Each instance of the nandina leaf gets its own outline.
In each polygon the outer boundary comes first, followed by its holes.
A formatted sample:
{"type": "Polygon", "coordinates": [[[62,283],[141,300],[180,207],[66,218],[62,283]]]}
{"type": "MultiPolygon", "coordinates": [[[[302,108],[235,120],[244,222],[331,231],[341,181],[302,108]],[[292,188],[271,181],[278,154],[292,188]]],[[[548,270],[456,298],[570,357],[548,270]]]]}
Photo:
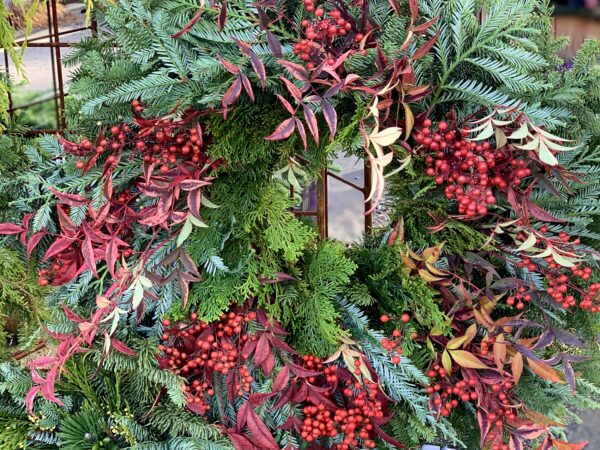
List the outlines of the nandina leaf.
{"type": "Polygon", "coordinates": [[[261,87],[264,89],[266,85],[266,72],[265,67],[262,61],[256,54],[254,51],[251,51],[250,54],[251,63],[256,74],[261,82],[261,87]]]}
{"type": "Polygon", "coordinates": [[[483,363],[480,359],[470,352],[463,350],[451,350],[450,353],[453,359],[456,363],[462,367],[466,368],[475,369],[489,369],[489,367],[483,363]]]}
{"type": "Polygon", "coordinates": [[[289,102],[289,101],[280,95],[278,94],[276,94],[277,97],[286,109],[291,115],[294,115],[295,114],[295,110],[289,102]]]}
{"type": "Polygon", "coordinates": [[[235,450],[258,450],[257,447],[252,444],[245,436],[240,434],[228,433],[228,436],[232,442],[234,446],[235,450]]]}
{"type": "Polygon", "coordinates": [[[180,292],[181,300],[184,309],[185,308],[186,308],[189,295],[189,286],[187,282],[181,277],[183,276],[179,276],[178,279],[178,283],[180,292]]]}
{"type": "Polygon", "coordinates": [[[81,249],[83,257],[88,267],[92,272],[97,277],[96,264],[96,260],[94,254],[94,249],[92,243],[91,238],[88,234],[84,240],[81,249]]]}
{"type": "Polygon", "coordinates": [[[288,61],[282,60],[278,60],[277,62],[288,70],[293,77],[299,81],[308,81],[308,73],[305,67],[299,64],[288,61]]]}
{"type": "Polygon", "coordinates": [[[25,397],[25,405],[27,410],[31,413],[33,413],[33,405],[35,398],[40,391],[41,390],[39,386],[33,386],[27,393],[25,397]]]}
{"type": "Polygon", "coordinates": [[[84,322],[84,319],[75,313],[64,304],[62,306],[65,314],[68,319],[73,322],[80,323],[84,322]]]}
{"type": "Polygon", "coordinates": [[[275,440],[267,427],[258,415],[253,409],[249,408],[247,418],[247,426],[252,434],[251,440],[257,447],[270,450],[280,450],[275,440]]]}
{"type": "Polygon", "coordinates": [[[1,223],[0,226],[0,235],[7,235],[18,234],[24,231],[24,228],[16,224],[10,223],[1,223]]]}
{"type": "Polygon", "coordinates": [[[289,138],[294,131],[295,127],[294,117],[284,120],[270,136],[266,137],[267,140],[281,140],[289,138]]]}
{"type": "Polygon", "coordinates": [[[266,376],[271,376],[275,363],[275,359],[274,356],[272,352],[269,352],[266,358],[262,364],[262,368],[266,376]]]}
{"type": "MultiPolygon", "coordinates": [[[[58,361],[58,357],[52,356],[46,356],[37,358],[29,363],[30,367],[41,368],[45,368],[50,366],[58,361]]],[[[37,381],[35,378],[42,378],[39,376],[36,371],[32,371],[32,375],[37,375],[34,379],[34,382],[38,383],[45,380],[37,381]]]]}
{"type": "Polygon", "coordinates": [[[201,6],[194,15],[179,32],[172,34],[170,38],[178,39],[182,37],[192,29],[200,19],[204,11],[204,7],[201,6]]]}
{"type": "Polygon", "coordinates": [[[325,408],[331,411],[335,411],[338,408],[336,404],[332,402],[329,398],[323,395],[314,388],[310,386],[306,386],[308,387],[308,392],[307,396],[310,401],[316,405],[323,404],[325,408]]]}
{"type": "Polygon", "coordinates": [[[262,333],[259,338],[257,343],[256,350],[254,356],[254,361],[257,366],[261,365],[267,358],[270,352],[270,346],[269,342],[265,333],[262,333]]]}
{"type": "Polygon", "coordinates": [[[522,442],[519,438],[514,435],[510,435],[509,446],[509,450],[523,450],[523,446],[522,442]]]}
{"type": "Polygon", "coordinates": [[[241,94],[242,84],[240,77],[238,76],[229,88],[225,94],[222,100],[222,104],[224,108],[226,108],[231,105],[235,103],[241,94]]]}
{"type": "Polygon", "coordinates": [[[388,2],[390,5],[392,9],[396,14],[400,15],[400,9],[397,0],[388,0],[388,2]]]}
{"type": "Polygon", "coordinates": [[[416,20],[418,16],[419,7],[418,6],[418,0],[409,0],[409,6],[411,17],[411,21],[413,24],[416,20]]]}
{"type": "Polygon", "coordinates": [[[522,374],[523,370],[523,356],[521,353],[517,352],[514,356],[511,365],[511,369],[515,385],[516,384],[518,384],[522,374]]]}
{"type": "Polygon", "coordinates": [[[412,60],[416,60],[420,59],[428,54],[429,52],[435,44],[438,38],[439,34],[440,33],[436,33],[435,35],[424,44],[413,54],[411,58],[412,60]]]}
{"type": "Polygon", "coordinates": [[[317,120],[315,115],[311,108],[308,105],[304,104],[303,109],[305,120],[312,135],[317,145],[319,144],[319,133],[317,120]]]}
{"type": "Polygon", "coordinates": [[[110,341],[112,347],[119,352],[129,356],[137,356],[137,353],[125,344],[119,340],[111,336],[110,341]]]}
{"type": "Polygon", "coordinates": [[[286,364],[279,372],[273,383],[272,392],[277,393],[281,392],[287,385],[290,379],[290,369],[286,364]]]}
{"type": "Polygon", "coordinates": [[[27,256],[30,258],[31,254],[42,238],[48,234],[46,231],[40,231],[32,235],[27,243],[27,256]]]}
{"type": "Polygon", "coordinates": [[[219,31],[223,30],[226,24],[227,14],[227,0],[222,0],[221,5],[221,6],[218,18],[218,23],[219,31]]]}
{"type": "Polygon", "coordinates": [[[297,118],[294,118],[296,127],[303,143],[304,150],[306,150],[308,145],[306,131],[303,124],[301,120],[297,118]]]}
{"type": "Polygon", "coordinates": [[[411,28],[411,31],[415,33],[419,33],[428,29],[432,26],[439,20],[439,16],[436,16],[430,20],[418,26],[411,28]]]}
{"type": "Polygon", "coordinates": [[[291,370],[296,376],[304,378],[318,376],[322,374],[322,372],[306,369],[301,366],[291,363],[290,366],[291,370]]]}
{"type": "Polygon", "coordinates": [[[76,240],[68,238],[59,238],[53,242],[47,250],[42,261],[43,262],[47,261],[50,258],[54,256],[68,248],[76,240]]]}
{"type": "Polygon", "coordinates": [[[58,373],[58,366],[54,366],[48,373],[46,379],[46,383],[41,386],[41,394],[45,399],[55,403],[60,406],[64,406],[64,404],[61,400],[56,397],[55,392],[55,384],[58,373]]]}
{"type": "Polygon", "coordinates": [[[589,442],[585,441],[580,443],[568,443],[568,442],[556,439],[553,439],[552,442],[553,445],[556,450],[581,450],[587,446],[589,442]]]}
{"type": "Polygon", "coordinates": [[[391,445],[395,448],[401,449],[402,448],[406,448],[406,446],[400,442],[385,433],[379,426],[375,425],[374,424],[373,430],[374,428],[375,433],[384,441],[391,445]]]}
{"type": "Polygon", "coordinates": [[[119,253],[116,241],[116,239],[111,239],[107,245],[105,254],[105,258],[109,272],[115,279],[116,277],[115,268],[116,262],[118,258],[119,253]]]}
{"type": "Polygon", "coordinates": [[[536,424],[528,424],[517,427],[514,433],[528,440],[535,439],[543,435],[547,431],[547,427],[536,424]]]}
{"type": "Polygon", "coordinates": [[[255,102],[255,98],[251,83],[247,76],[243,73],[240,72],[239,76],[242,82],[244,89],[245,90],[247,95],[250,97],[251,101],[255,102]]]}
{"type": "Polygon", "coordinates": [[[332,139],[335,136],[337,128],[337,113],[334,107],[327,101],[323,100],[321,104],[323,109],[323,113],[329,128],[332,139]]]}
{"type": "Polygon", "coordinates": [[[61,202],[70,206],[76,207],[80,207],[85,205],[89,203],[89,200],[84,197],[78,195],[65,193],[60,192],[50,186],[49,190],[56,195],[61,202]]]}
{"type": "Polygon", "coordinates": [[[530,369],[537,375],[549,381],[561,384],[566,384],[565,380],[560,376],[559,372],[554,369],[547,364],[543,362],[539,362],[529,357],[525,359],[527,359],[530,369]]]}
{"type": "Polygon", "coordinates": [[[287,89],[295,100],[299,102],[302,102],[302,91],[292,82],[286,78],[282,76],[278,77],[283,81],[287,89]]]}
{"type": "Polygon", "coordinates": [[[228,72],[232,73],[232,74],[236,75],[240,73],[240,69],[236,66],[230,62],[226,60],[219,55],[216,55],[218,59],[228,72]]]}
{"type": "Polygon", "coordinates": [[[527,206],[530,214],[537,219],[545,222],[560,223],[564,223],[565,221],[557,218],[553,216],[534,203],[528,202],[527,206]]]}
{"type": "Polygon", "coordinates": [[[267,33],[267,39],[268,45],[273,55],[277,58],[281,58],[283,55],[282,48],[281,44],[276,36],[271,32],[267,30],[266,35],[267,33]]]}

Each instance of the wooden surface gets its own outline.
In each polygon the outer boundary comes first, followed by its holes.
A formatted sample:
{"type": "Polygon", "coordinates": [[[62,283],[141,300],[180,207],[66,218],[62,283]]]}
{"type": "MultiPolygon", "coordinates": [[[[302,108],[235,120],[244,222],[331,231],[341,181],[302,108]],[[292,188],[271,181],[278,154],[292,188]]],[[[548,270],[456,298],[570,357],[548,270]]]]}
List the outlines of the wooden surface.
{"type": "Polygon", "coordinates": [[[555,18],[555,32],[556,36],[569,36],[571,41],[570,47],[566,50],[564,55],[567,59],[572,57],[577,49],[586,38],[593,37],[600,39],[600,20],[596,18],[590,17],[572,15],[560,15],[555,18]]]}

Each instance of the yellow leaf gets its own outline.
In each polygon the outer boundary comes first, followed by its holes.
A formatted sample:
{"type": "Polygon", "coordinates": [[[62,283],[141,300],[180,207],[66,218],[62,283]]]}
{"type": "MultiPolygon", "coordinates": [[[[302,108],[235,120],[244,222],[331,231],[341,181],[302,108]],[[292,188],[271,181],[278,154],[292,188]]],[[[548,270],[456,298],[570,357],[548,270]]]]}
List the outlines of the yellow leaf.
{"type": "Polygon", "coordinates": [[[444,350],[444,351],[442,355],[442,364],[448,375],[451,373],[452,367],[452,361],[448,351],[444,350]]]}
{"type": "Polygon", "coordinates": [[[422,279],[427,282],[435,282],[444,280],[444,278],[434,276],[426,270],[424,269],[419,269],[419,274],[422,279]]]}
{"type": "Polygon", "coordinates": [[[535,374],[544,379],[557,383],[562,384],[566,384],[566,382],[558,372],[547,364],[540,362],[538,362],[530,358],[526,358],[528,362],[530,368],[535,374]]]}
{"type": "Polygon", "coordinates": [[[517,352],[514,356],[512,361],[511,368],[512,373],[515,384],[518,384],[522,374],[523,370],[523,358],[522,354],[517,352]]]}
{"type": "Polygon", "coordinates": [[[472,353],[464,350],[451,350],[450,353],[453,359],[456,363],[462,367],[466,368],[477,369],[491,369],[472,353]]]}
{"type": "Polygon", "coordinates": [[[545,140],[540,140],[539,145],[538,151],[538,155],[541,161],[548,165],[553,166],[558,165],[558,161],[556,158],[548,148],[544,141],[545,140]]]}
{"type": "Polygon", "coordinates": [[[412,131],[414,124],[415,118],[414,120],[414,115],[411,110],[408,104],[404,103],[403,104],[405,112],[405,123],[406,127],[405,134],[405,140],[408,140],[412,131]]]}
{"type": "Polygon", "coordinates": [[[501,370],[503,369],[506,358],[506,354],[507,350],[506,344],[504,340],[504,335],[500,334],[497,338],[493,348],[494,360],[498,369],[501,370]]]}
{"type": "Polygon", "coordinates": [[[388,146],[392,144],[399,139],[402,134],[401,128],[397,127],[390,127],[373,133],[368,137],[371,142],[381,146],[388,146]]]}
{"type": "Polygon", "coordinates": [[[468,336],[464,335],[464,336],[454,338],[449,341],[446,346],[447,349],[452,350],[458,349],[464,343],[468,337],[468,336]]]}
{"type": "Polygon", "coordinates": [[[435,275],[444,277],[448,275],[447,272],[441,270],[435,267],[432,263],[428,262],[426,262],[426,266],[429,271],[430,272],[435,275]]]}
{"type": "Polygon", "coordinates": [[[565,427],[565,424],[556,421],[540,413],[527,409],[524,412],[526,417],[530,419],[535,423],[549,427],[565,427]]]}
{"type": "Polygon", "coordinates": [[[435,327],[430,330],[429,335],[434,336],[439,336],[443,335],[443,331],[438,328],[435,328],[435,327]]]}
{"type": "Polygon", "coordinates": [[[463,343],[463,348],[467,346],[474,338],[476,335],[477,331],[477,327],[476,323],[473,323],[467,330],[465,334],[465,340],[463,343]]]}
{"type": "Polygon", "coordinates": [[[530,233],[526,240],[516,249],[516,253],[517,252],[528,250],[534,246],[536,244],[537,240],[534,234],[535,233],[530,233]]]}
{"type": "Polygon", "coordinates": [[[413,260],[409,258],[406,256],[402,256],[401,258],[405,266],[410,268],[411,269],[416,269],[417,267],[413,260]]]}

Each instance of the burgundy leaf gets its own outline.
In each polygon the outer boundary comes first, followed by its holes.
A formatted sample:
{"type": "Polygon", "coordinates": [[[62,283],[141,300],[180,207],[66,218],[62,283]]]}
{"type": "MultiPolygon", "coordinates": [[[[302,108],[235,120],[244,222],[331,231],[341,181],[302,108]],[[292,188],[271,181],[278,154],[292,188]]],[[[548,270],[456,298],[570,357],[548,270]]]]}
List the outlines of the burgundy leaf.
{"type": "Polygon", "coordinates": [[[317,145],[319,144],[319,133],[317,120],[315,115],[308,105],[304,104],[303,109],[305,120],[310,131],[317,145]]]}
{"type": "Polygon", "coordinates": [[[288,112],[292,115],[296,114],[295,113],[295,111],[291,104],[285,98],[278,94],[276,94],[277,97],[284,106],[288,112]]]}
{"type": "Polygon", "coordinates": [[[306,369],[301,366],[291,363],[290,367],[292,372],[297,376],[300,377],[304,378],[318,376],[322,374],[321,372],[309,370],[310,369],[306,369]]]}
{"type": "Polygon", "coordinates": [[[282,60],[278,60],[278,63],[287,69],[293,77],[300,81],[308,81],[308,73],[305,67],[299,64],[288,61],[282,60]]]}
{"type": "Polygon", "coordinates": [[[255,98],[251,83],[247,76],[243,73],[240,72],[239,76],[241,79],[244,89],[249,97],[254,102],[255,98]]]}
{"type": "Polygon", "coordinates": [[[340,90],[344,85],[344,81],[340,81],[332,86],[323,94],[323,98],[329,98],[335,96],[340,90]]]}
{"type": "Polygon", "coordinates": [[[528,202],[528,209],[531,215],[537,219],[546,222],[562,223],[564,220],[559,219],[553,216],[544,210],[534,203],[528,202]]]}
{"type": "Polygon", "coordinates": [[[222,0],[221,6],[218,18],[218,23],[219,31],[223,30],[226,24],[227,14],[227,0],[222,0]]]}
{"type": "Polygon", "coordinates": [[[170,36],[174,39],[178,39],[180,38],[190,31],[200,19],[204,11],[204,7],[200,7],[198,10],[186,25],[178,32],[170,36]]]}
{"type": "Polygon", "coordinates": [[[81,248],[82,254],[85,261],[88,267],[92,272],[97,277],[96,266],[96,261],[94,255],[94,251],[91,239],[89,235],[85,237],[85,238],[81,248]]]}
{"type": "Polygon", "coordinates": [[[258,450],[245,436],[240,434],[228,433],[228,436],[232,442],[236,450],[258,450]]]}
{"type": "Polygon", "coordinates": [[[418,9],[419,11],[418,4],[418,0],[408,0],[411,17],[411,21],[413,24],[416,20],[418,16],[418,9]]]}
{"type": "Polygon", "coordinates": [[[125,344],[119,340],[111,337],[110,339],[111,345],[113,348],[119,352],[129,356],[137,356],[137,353],[125,344]]]}
{"type": "Polygon", "coordinates": [[[84,322],[84,319],[75,313],[64,304],[62,306],[65,314],[67,318],[71,321],[76,323],[80,323],[84,322]]]}
{"type": "Polygon", "coordinates": [[[229,88],[225,94],[222,100],[222,104],[224,108],[226,108],[231,105],[235,103],[241,94],[242,84],[240,77],[238,76],[229,88]]]}
{"type": "Polygon", "coordinates": [[[323,113],[329,128],[332,139],[335,136],[337,128],[337,112],[331,104],[324,99],[322,102],[323,113]]]}
{"type": "Polygon", "coordinates": [[[56,195],[61,202],[70,206],[76,207],[80,207],[88,204],[89,200],[84,197],[78,195],[65,193],[60,192],[50,186],[49,190],[56,195]]]}
{"type": "Polygon", "coordinates": [[[435,44],[438,38],[439,34],[437,33],[418,49],[412,56],[412,60],[416,60],[420,59],[428,54],[429,52],[435,44]]]}
{"type": "Polygon", "coordinates": [[[47,261],[50,258],[68,248],[74,241],[74,239],[64,238],[58,238],[47,250],[42,261],[43,262],[47,261]]]}
{"type": "Polygon", "coordinates": [[[274,34],[267,30],[266,35],[267,33],[267,39],[268,45],[273,55],[277,58],[281,58],[283,55],[282,48],[280,43],[276,36],[274,34]]]}
{"type": "Polygon", "coordinates": [[[270,376],[274,368],[275,363],[275,359],[273,353],[269,352],[261,367],[266,375],[270,376]]]}
{"type": "Polygon", "coordinates": [[[115,269],[116,262],[118,258],[118,254],[119,254],[116,241],[115,239],[111,239],[108,243],[106,249],[105,258],[109,272],[112,276],[116,278],[115,269]]]}
{"type": "Polygon", "coordinates": [[[278,393],[282,391],[287,385],[289,381],[290,377],[290,369],[286,364],[279,372],[277,376],[274,381],[272,391],[274,393],[278,393]]]}
{"type": "Polygon", "coordinates": [[[300,89],[292,82],[286,78],[281,76],[280,75],[280,79],[285,83],[287,89],[290,93],[298,102],[302,102],[302,93],[300,89]]]}
{"type": "Polygon", "coordinates": [[[35,248],[43,237],[48,234],[46,231],[40,231],[32,235],[27,243],[27,256],[29,257],[35,248]]]}
{"type": "Polygon", "coordinates": [[[258,57],[254,51],[250,51],[250,57],[251,63],[256,74],[261,82],[261,87],[264,89],[266,85],[266,71],[262,60],[258,57]]]}
{"type": "Polygon", "coordinates": [[[437,16],[432,19],[418,26],[417,26],[410,29],[415,33],[419,33],[427,30],[432,26],[439,20],[439,16],[437,16]]]}
{"type": "Polygon", "coordinates": [[[303,124],[301,120],[297,118],[294,118],[296,126],[297,129],[303,143],[304,149],[305,151],[307,148],[307,137],[305,129],[303,124]]]}
{"type": "Polygon", "coordinates": [[[270,136],[266,137],[267,140],[282,140],[288,138],[293,134],[295,127],[294,118],[289,118],[284,120],[270,136]]]}
{"type": "Polygon", "coordinates": [[[265,333],[263,333],[258,340],[256,350],[254,356],[254,361],[256,366],[261,365],[267,358],[270,353],[270,346],[269,342],[265,333]]]}
{"type": "Polygon", "coordinates": [[[16,224],[10,223],[0,223],[0,235],[7,235],[18,234],[24,231],[24,228],[16,224]]]}
{"type": "Polygon", "coordinates": [[[240,69],[236,66],[230,62],[226,60],[219,55],[216,56],[223,65],[227,71],[231,73],[236,75],[240,73],[240,69]]]}
{"type": "Polygon", "coordinates": [[[247,420],[247,425],[252,435],[251,441],[258,447],[262,449],[275,450],[280,450],[275,440],[267,427],[262,420],[254,410],[249,409],[247,420]]]}

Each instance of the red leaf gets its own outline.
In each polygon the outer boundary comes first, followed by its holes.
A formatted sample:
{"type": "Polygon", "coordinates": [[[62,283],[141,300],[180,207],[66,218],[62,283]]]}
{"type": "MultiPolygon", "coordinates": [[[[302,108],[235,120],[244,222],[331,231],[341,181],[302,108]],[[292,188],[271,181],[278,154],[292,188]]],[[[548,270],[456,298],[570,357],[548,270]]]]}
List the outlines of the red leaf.
{"type": "Polygon", "coordinates": [[[337,113],[333,106],[327,101],[323,100],[322,103],[323,113],[327,123],[330,130],[331,137],[335,136],[337,128],[337,113]]]}
{"type": "Polygon", "coordinates": [[[304,378],[318,376],[322,374],[322,372],[314,371],[306,369],[301,366],[292,363],[290,366],[291,370],[296,376],[304,378]]]}
{"type": "Polygon", "coordinates": [[[240,434],[228,433],[228,436],[232,442],[236,450],[257,450],[255,446],[244,436],[240,434]]]}
{"type": "Polygon", "coordinates": [[[275,440],[267,427],[262,420],[254,410],[250,409],[248,411],[247,424],[248,428],[252,434],[251,440],[257,447],[270,450],[280,450],[275,440]]]}
{"type": "Polygon", "coordinates": [[[305,120],[310,131],[317,145],[319,144],[319,133],[317,120],[315,115],[308,105],[304,104],[303,109],[305,120]]]}
{"type": "Polygon", "coordinates": [[[253,68],[259,79],[260,79],[262,88],[264,89],[266,85],[266,71],[263,63],[261,59],[257,56],[255,52],[251,51],[250,53],[250,57],[253,68]]]}
{"type": "Polygon", "coordinates": [[[269,352],[266,359],[265,360],[262,365],[262,368],[265,374],[265,375],[270,376],[273,370],[275,364],[275,360],[274,356],[272,352],[269,352]]]}
{"type": "Polygon", "coordinates": [[[111,337],[110,339],[111,345],[113,348],[119,352],[129,356],[137,356],[137,353],[125,344],[119,340],[111,337]]]}
{"type": "Polygon", "coordinates": [[[75,240],[67,238],[58,238],[47,250],[42,261],[43,262],[47,261],[50,258],[68,248],[75,240]]]}
{"type": "Polygon", "coordinates": [[[255,98],[252,87],[250,81],[247,76],[243,73],[240,73],[239,76],[241,79],[244,89],[249,97],[254,102],[255,98]]]}
{"type": "Polygon", "coordinates": [[[194,26],[200,19],[204,11],[204,7],[200,7],[198,10],[186,25],[178,32],[170,36],[174,39],[179,39],[192,29],[194,26]]]}
{"type": "Polygon", "coordinates": [[[24,229],[20,226],[16,224],[10,223],[0,223],[0,235],[7,235],[18,234],[24,231],[24,229]]]}
{"type": "Polygon", "coordinates": [[[282,60],[278,60],[278,63],[287,69],[293,77],[300,81],[308,81],[308,73],[305,67],[299,64],[288,61],[282,60]]]}
{"type": "Polygon", "coordinates": [[[225,94],[222,100],[222,105],[226,108],[231,105],[235,103],[240,96],[242,87],[242,83],[239,76],[238,76],[229,88],[225,94]]]}
{"type": "Polygon", "coordinates": [[[186,308],[189,295],[189,286],[187,282],[181,276],[178,276],[178,281],[181,299],[183,307],[184,308],[186,308]]]}
{"type": "Polygon", "coordinates": [[[216,56],[223,65],[227,71],[233,74],[237,75],[240,71],[238,67],[223,58],[219,55],[216,56]]]}
{"type": "Polygon", "coordinates": [[[67,318],[71,321],[76,323],[80,323],[84,322],[84,319],[75,313],[65,305],[63,303],[62,307],[65,314],[67,318]]]}
{"type": "Polygon", "coordinates": [[[254,356],[254,361],[256,366],[260,366],[267,358],[270,353],[270,346],[269,342],[265,333],[263,333],[258,340],[256,350],[254,356]]]}
{"type": "Polygon", "coordinates": [[[267,39],[268,45],[271,51],[276,58],[281,58],[283,54],[281,45],[279,41],[275,35],[271,32],[267,30],[266,35],[267,33],[267,39]]]}
{"type": "Polygon", "coordinates": [[[420,59],[429,53],[429,52],[435,44],[438,38],[439,33],[436,33],[436,34],[418,49],[412,56],[412,60],[416,60],[420,59]]]}
{"type": "Polygon", "coordinates": [[[307,137],[305,129],[303,124],[301,120],[297,118],[294,118],[295,120],[296,127],[303,143],[304,149],[305,151],[307,148],[307,137]]]}
{"type": "Polygon", "coordinates": [[[222,31],[226,24],[227,14],[227,0],[222,0],[221,7],[218,18],[218,21],[219,31],[222,31]]]}
{"type": "Polygon", "coordinates": [[[427,30],[439,20],[439,17],[435,17],[430,20],[426,22],[421,25],[411,28],[411,29],[414,33],[418,33],[427,30]]]}
{"type": "Polygon", "coordinates": [[[116,262],[118,258],[118,251],[117,244],[115,239],[111,239],[108,243],[106,249],[105,258],[109,272],[116,279],[115,268],[116,262]]]}
{"type": "Polygon", "coordinates": [[[278,393],[282,391],[287,385],[289,381],[290,377],[290,369],[286,364],[280,371],[274,381],[272,391],[274,393],[278,393]]]}
{"type": "Polygon", "coordinates": [[[97,277],[96,266],[96,262],[94,254],[94,250],[90,236],[89,235],[85,237],[81,250],[83,257],[88,267],[92,272],[97,277]]]}
{"type": "Polygon", "coordinates": [[[49,190],[56,195],[61,202],[70,206],[76,207],[80,207],[88,204],[89,200],[84,197],[78,195],[65,193],[60,192],[50,186],[49,190]]]}
{"type": "Polygon", "coordinates": [[[562,223],[564,220],[559,219],[553,216],[544,210],[534,203],[528,202],[527,206],[529,211],[532,216],[539,220],[546,222],[562,223]]]}
{"type": "Polygon", "coordinates": [[[388,0],[388,2],[396,14],[400,15],[399,5],[398,4],[397,0],[388,0]]]}
{"type": "Polygon", "coordinates": [[[286,78],[280,76],[280,78],[284,83],[285,84],[287,89],[290,93],[298,102],[302,102],[302,93],[300,89],[292,82],[286,78]]]}
{"type": "Polygon", "coordinates": [[[286,109],[291,115],[294,115],[295,114],[295,110],[294,109],[287,99],[278,94],[276,94],[277,97],[286,109]]]}
{"type": "Polygon", "coordinates": [[[32,235],[27,243],[27,256],[30,257],[32,252],[43,237],[48,234],[46,231],[40,231],[32,235]]]}
{"type": "Polygon", "coordinates": [[[418,0],[409,0],[409,6],[411,17],[411,21],[413,24],[416,20],[418,16],[418,9],[419,11],[418,4],[418,0]]]}
{"type": "MultiPolygon", "coordinates": [[[[41,368],[46,368],[50,366],[58,361],[58,357],[47,356],[43,356],[45,357],[41,357],[34,360],[29,363],[30,367],[41,368]]],[[[40,378],[36,371],[32,371],[32,375],[37,375],[36,379],[40,379],[40,378]]],[[[35,379],[33,380],[38,383],[41,381],[37,381],[35,379]]]]}
{"type": "Polygon", "coordinates": [[[26,395],[25,399],[25,403],[26,407],[29,412],[33,412],[33,405],[36,395],[40,392],[40,388],[39,386],[35,386],[30,389],[26,395]]]}
{"type": "Polygon", "coordinates": [[[286,139],[290,137],[294,131],[295,127],[294,118],[289,118],[284,120],[270,136],[266,137],[267,140],[281,140],[286,139]]]}

